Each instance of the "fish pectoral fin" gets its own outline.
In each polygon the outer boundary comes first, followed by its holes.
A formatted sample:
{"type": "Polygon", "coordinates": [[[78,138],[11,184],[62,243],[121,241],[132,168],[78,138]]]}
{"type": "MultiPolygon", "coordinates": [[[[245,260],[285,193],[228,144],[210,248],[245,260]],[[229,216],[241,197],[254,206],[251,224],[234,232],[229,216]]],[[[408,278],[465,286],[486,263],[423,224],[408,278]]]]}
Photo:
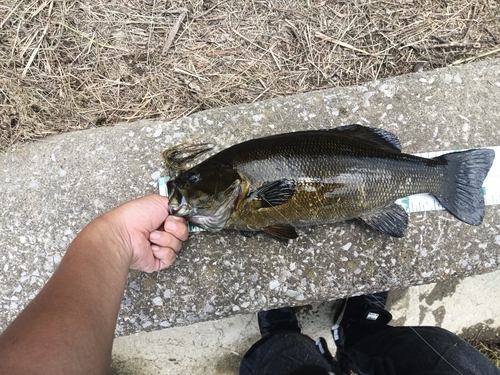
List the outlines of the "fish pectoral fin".
{"type": "Polygon", "coordinates": [[[345,133],[362,141],[367,142],[392,151],[397,151],[401,152],[402,149],[398,137],[394,134],[385,130],[377,128],[368,127],[357,124],[353,124],[330,129],[330,131],[339,131],[345,133]]]}
{"type": "Polygon", "coordinates": [[[298,235],[295,229],[295,228],[288,226],[269,226],[262,229],[265,232],[281,240],[285,240],[294,239],[298,237],[298,235]]]}
{"type": "Polygon", "coordinates": [[[294,180],[287,179],[283,179],[274,181],[262,186],[253,192],[249,193],[249,200],[260,200],[261,204],[259,208],[263,208],[281,205],[289,201],[292,197],[296,191],[296,184],[294,180]]]}
{"type": "Polygon", "coordinates": [[[376,230],[394,237],[402,237],[408,224],[408,216],[406,212],[402,207],[395,203],[390,205],[369,213],[360,217],[360,219],[376,230]]]}

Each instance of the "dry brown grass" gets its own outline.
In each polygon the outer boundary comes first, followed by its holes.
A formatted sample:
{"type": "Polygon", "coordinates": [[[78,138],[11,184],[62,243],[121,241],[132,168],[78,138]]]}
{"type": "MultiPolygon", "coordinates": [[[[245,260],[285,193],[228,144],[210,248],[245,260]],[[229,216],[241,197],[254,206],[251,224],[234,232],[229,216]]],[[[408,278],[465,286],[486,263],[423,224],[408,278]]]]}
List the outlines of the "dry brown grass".
{"type": "Polygon", "coordinates": [[[477,349],[487,357],[499,368],[500,368],[500,342],[495,342],[497,343],[478,343],[475,345],[477,349]]]}
{"type": "Polygon", "coordinates": [[[37,138],[51,133],[106,125],[146,118],[174,119],[201,110],[338,86],[345,86],[422,69],[429,69],[495,55],[500,47],[500,4],[494,0],[473,1],[467,0],[434,1],[428,0],[373,1],[255,0],[130,1],[74,0],[3,0],[0,7],[0,151],[17,142],[37,138]],[[185,15],[166,55],[162,53],[167,38],[182,11],[185,7],[185,15]]]}

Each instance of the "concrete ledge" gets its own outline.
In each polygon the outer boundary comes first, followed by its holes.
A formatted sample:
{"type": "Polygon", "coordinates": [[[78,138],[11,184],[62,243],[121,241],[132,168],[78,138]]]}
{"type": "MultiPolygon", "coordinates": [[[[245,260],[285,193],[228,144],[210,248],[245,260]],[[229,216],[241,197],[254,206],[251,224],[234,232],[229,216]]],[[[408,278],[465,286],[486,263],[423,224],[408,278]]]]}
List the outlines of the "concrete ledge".
{"type": "MultiPolygon", "coordinates": [[[[196,323],[191,325],[119,337],[114,341],[112,374],[143,375],[238,375],[240,362],[246,352],[260,337],[256,314],[242,314],[219,320],[196,323]]],[[[464,278],[455,278],[441,282],[412,287],[401,290],[391,290],[387,305],[388,310],[394,315],[391,325],[427,325],[443,327],[467,339],[498,342],[500,330],[499,321],[500,300],[491,297],[495,292],[500,281],[500,271],[464,278]]],[[[331,351],[335,351],[335,346],[330,331],[334,310],[340,306],[335,302],[324,302],[296,308],[299,323],[303,333],[314,339],[324,336],[331,351]]]]}
{"type": "MultiPolygon", "coordinates": [[[[355,87],[340,88],[251,104],[208,111],[172,122],[141,122],[60,135],[36,143],[18,146],[0,157],[0,227],[2,252],[0,256],[0,316],[3,329],[42,286],[57,266],[71,240],[89,220],[124,201],[157,191],[155,180],[162,172],[161,150],[176,143],[209,140],[217,144],[219,149],[250,138],[295,130],[317,129],[357,123],[384,128],[399,135],[405,153],[500,145],[500,59],[398,77],[355,87]]],[[[283,305],[302,305],[314,301],[327,301],[360,292],[400,288],[454,277],[485,273],[498,269],[500,262],[500,215],[496,206],[486,208],[486,219],[480,227],[472,227],[459,222],[445,212],[410,214],[410,224],[404,239],[394,239],[372,231],[357,223],[342,223],[309,229],[290,245],[284,245],[265,235],[247,238],[230,231],[217,234],[199,233],[191,236],[176,264],[170,269],[151,275],[131,272],[118,322],[117,335],[186,324],[283,305]]]]}

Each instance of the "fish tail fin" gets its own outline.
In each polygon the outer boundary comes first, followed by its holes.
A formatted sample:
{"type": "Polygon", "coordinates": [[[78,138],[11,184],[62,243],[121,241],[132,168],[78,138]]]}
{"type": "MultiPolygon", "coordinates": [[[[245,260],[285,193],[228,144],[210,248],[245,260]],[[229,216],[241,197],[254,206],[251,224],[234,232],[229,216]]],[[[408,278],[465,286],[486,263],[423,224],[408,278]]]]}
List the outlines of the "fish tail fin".
{"type": "Polygon", "coordinates": [[[434,158],[447,161],[447,166],[449,181],[445,190],[435,196],[441,205],[461,221],[471,225],[479,225],[483,221],[485,208],[484,207],[484,197],[482,187],[483,182],[486,177],[495,157],[495,152],[490,149],[476,149],[467,151],[450,153],[434,158]]]}

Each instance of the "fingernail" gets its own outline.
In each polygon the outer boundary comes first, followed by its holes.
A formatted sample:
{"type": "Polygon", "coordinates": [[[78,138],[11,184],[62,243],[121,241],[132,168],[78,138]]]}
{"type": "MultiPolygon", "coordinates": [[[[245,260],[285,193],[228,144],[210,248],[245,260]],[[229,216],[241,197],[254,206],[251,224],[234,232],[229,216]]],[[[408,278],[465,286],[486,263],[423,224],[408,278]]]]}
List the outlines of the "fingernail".
{"type": "Polygon", "coordinates": [[[166,221],[164,226],[165,230],[172,231],[176,231],[177,229],[177,224],[174,222],[170,221],[166,221]]]}
{"type": "Polygon", "coordinates": [[[155,245],[151,245],[152,252],[153,251],[157,251],[161,248],[159,246],[155,245]]]}
{"type": "Polygon", "coordinates": [[[150,235],[150,240],[158,240],[161,236],[159,232],[155,231],[156,232],[152,232],[150,235]]]}
{"type": "Polygon", "coordinates": [[[173,216],[169,216],[168,220],[171,221],[175,222],[184,223],[186,222],[186,219],[182,217],[173,216]]]}

